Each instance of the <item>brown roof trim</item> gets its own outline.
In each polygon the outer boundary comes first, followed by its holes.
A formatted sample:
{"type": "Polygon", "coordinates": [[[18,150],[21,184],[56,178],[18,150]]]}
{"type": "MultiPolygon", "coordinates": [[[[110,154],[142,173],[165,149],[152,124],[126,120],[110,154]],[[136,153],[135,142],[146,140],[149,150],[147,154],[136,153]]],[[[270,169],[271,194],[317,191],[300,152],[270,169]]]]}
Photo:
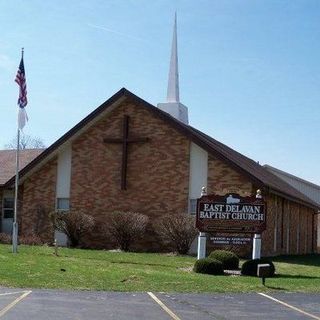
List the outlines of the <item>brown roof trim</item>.
{"type": "MultiPolygon", "coordinates": [[[[137,96],[130,92],[131,97],[132,95],[136,101],[140,102],[142,107],[147,107],[150,111],[154,113],[155,116],[161,119],[166,122],[168,122],[180,132],[205,150],[210,154],[212,154],[212,147],[205,140],[205,134],[198,130],[194,128],[179,121],[167,113],[161,110],[154,106],[137,96]]],[[[263,187],[264,183],[256,177],[245,170],[240,166],[239,166],[221,153],[215,150],[214,156],[227,163],[236,170],[249,178],[259,187],[263,187]]]]}
{"type": "MultiPolygon", "coordinates": [[[[198,130],[181,122],[170,115],[147,102],[124,88],[122,88],[110,98],[102,104],[60,138],[19,172],[21,178],[28,172],[53,152],[71,137],[96,117],[116,102],[123,96],[131,100],[150,111],[157,117],[170,124],[177,130],[204,149],[210,154],[218,158],[227,163],[237,171],[246,176],[259,188],[266,188],[274,192],[278,192],[276,188],[272,184],[279,186],[282,191],[279,191],[283,197],[287,198],[312,208],[318,208],[317,204],[308,198],[276,176],[268,171],[251,159],[248,158],[198,130]],[[267,181],[274,182],[269,184],[267,181]],[[288,193],[284,191],[286,189],[288,193]]],[[[14,176],[3,186],[11,186],[14,182],[14,176]]]]}
{"type": "MultiPolygon", "coordinates": [[[[122,88],[116,93],[97,108],[72,128],[37,157],[21,170],[20,169],[19,174],[20,178],[24,176],[28,171],[32,169],[45,158],[59,147],[65,142],[79,130],[92,120],[107,108],[109,107],[120,98],[125,95],[126,89],[122,88]]],[[[15,176],[14,176],[3,185],[6,187],[10,187],[15,181],[15,176]]]]}
{"type": "MultiPolygon", "coordinates": [[[[132,93],[127,91],[134,100],[140,102],[142,107],[148,107],[148,110],[152,111],[158,118],[170,123],[178,130],[209,153],[227,163],[237,171],[250,179],[254,183],[256,188],[266,189],[270,190],[270,186],[233,161],[228,157],[212,146],[213,142],[232,151],[233,154],[246,161],[247,166],[257,167],[274,180],[281,181],[281,184],[287,189],[292,190],[293,187],[273,174],[267,171],[253,160],[226,146],[211,137],[196,129],[179,121],[167,113],[159,109],[132,93]]],[[[312,208],[318,208],[317,204],[302,194],[298,190],[294,189],[296,194],[306,200],[305,201],[281,191],[282,197],[287,199],[296,202],[312,208]]]]}

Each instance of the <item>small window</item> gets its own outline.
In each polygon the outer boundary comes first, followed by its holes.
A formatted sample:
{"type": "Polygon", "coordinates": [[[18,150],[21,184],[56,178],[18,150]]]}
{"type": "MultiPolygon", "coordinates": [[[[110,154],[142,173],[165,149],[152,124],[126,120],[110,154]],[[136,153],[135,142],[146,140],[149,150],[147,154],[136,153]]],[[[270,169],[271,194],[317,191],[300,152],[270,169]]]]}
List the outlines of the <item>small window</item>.
{"type": "Polygon", "coordinates": [[[14,199],[12,198],[4,198],[3,203],[3,218],[6,219],[12,219],[14,216],[14,199]]]}
{"type": "Polygon", "coordinates": [[[69,198],[57,198],[57,210],[64,211],[68,211],[70,208],[69,202],[69,198]]]}
{"type": "Polygon", "coordinates": [[[195,215],[196,213],[197,203],[197,199],[190,199],[189,202],[189,212],[191,215],[195,215]]]}

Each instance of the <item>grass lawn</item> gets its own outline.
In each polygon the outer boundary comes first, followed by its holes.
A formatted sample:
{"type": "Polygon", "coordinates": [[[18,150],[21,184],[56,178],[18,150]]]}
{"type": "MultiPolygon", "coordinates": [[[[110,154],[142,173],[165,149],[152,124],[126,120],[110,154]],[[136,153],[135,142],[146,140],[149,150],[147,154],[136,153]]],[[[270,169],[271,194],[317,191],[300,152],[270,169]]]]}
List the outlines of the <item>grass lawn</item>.
{"type": "Polygon", "coordinates": [[[0,245],[0,286],[36,288],[56,288],[84,290],[129,291],[180,292],[242,292],[280,290],[311,292],[320,292],[320,255],[313,255],[294,257],[278,257],[274,259],[278,276],[266,280],[267,287],[263,287],[259,278],[239,276],[212,276],[193,273],[191,269],[195,261],[194,257],[174,256],[159,254],[123,253],[92,250],[68,249],[60,249],[58,258],[53,253],[53,248],[44,246],[19,246],[19,254],[11,254],[11,245],[0,245]]]}

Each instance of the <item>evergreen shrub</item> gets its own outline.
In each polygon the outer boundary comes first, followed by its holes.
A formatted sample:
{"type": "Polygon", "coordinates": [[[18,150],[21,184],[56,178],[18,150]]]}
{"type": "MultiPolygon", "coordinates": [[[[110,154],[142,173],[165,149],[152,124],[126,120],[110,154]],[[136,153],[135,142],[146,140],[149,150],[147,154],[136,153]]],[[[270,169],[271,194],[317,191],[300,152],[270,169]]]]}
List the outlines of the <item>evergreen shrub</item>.
{"type": "Polygon", "coordinates": [[[239,268],[239,260],[238,256],[234,253],[230,251],[222,250],[216,250],[210,253],[209,258],[211,258],[215,259],[219,261],[223,264],[223,268],[226,270],[235,270],[239,268]]]}
{"type": "Polygon", "coordinates": [[[242,275],[253,276],[257,276],[257,272],[258,264],[269,264],[271,268],[270,267],[270,272],[269,277],[273,277],[275,273],[275,267],[271,260],[263,258],[259,259],[255,259],[249,260],[244,263],[243,264],[241,268],[241,273],[242,275]]]}
{"type": "Polygon", "coordinates": [[[200,273],[214,275],[222,275],[224,274],[223,267],[222,263],[219,261],[214,259],[208,258],[204,258],[196,261],[193,269],[195,273],[200,273]]]}

